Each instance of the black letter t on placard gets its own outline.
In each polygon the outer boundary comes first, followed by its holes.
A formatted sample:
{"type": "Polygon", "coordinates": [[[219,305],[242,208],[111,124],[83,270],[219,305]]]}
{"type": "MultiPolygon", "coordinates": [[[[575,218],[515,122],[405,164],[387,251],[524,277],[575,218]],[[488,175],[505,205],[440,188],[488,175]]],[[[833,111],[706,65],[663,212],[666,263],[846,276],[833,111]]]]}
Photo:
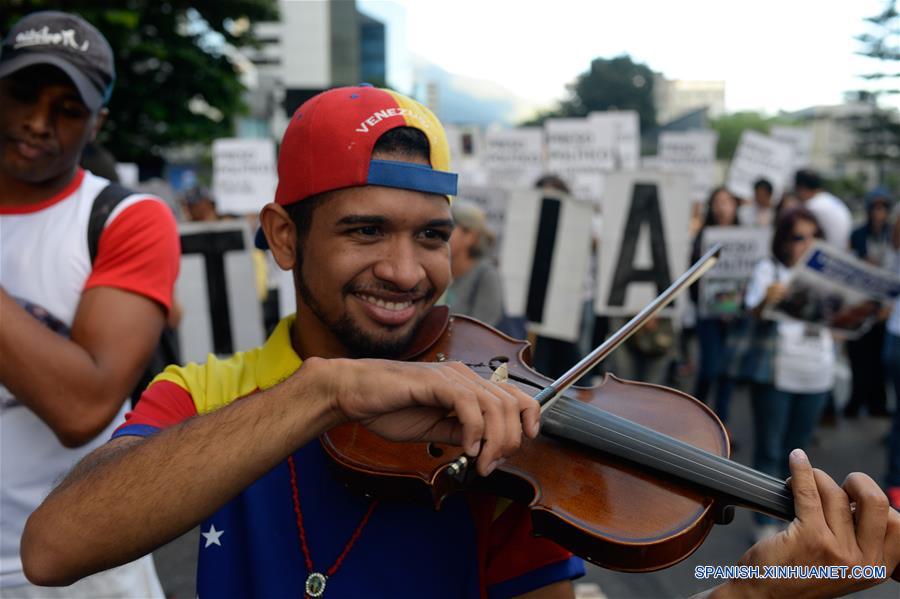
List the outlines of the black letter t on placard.
{"type": "Polygon", "coordinates": [[[198,253],[203,255],[206,273],[209,305],[213,338],[213,352],[219,355],[234,353],[230,321],[230,312],[224,261],[224,257],[227,252],[245,249],[242,231],[222,231],[187,234],[181,236],[182,254],[198,253]]]}

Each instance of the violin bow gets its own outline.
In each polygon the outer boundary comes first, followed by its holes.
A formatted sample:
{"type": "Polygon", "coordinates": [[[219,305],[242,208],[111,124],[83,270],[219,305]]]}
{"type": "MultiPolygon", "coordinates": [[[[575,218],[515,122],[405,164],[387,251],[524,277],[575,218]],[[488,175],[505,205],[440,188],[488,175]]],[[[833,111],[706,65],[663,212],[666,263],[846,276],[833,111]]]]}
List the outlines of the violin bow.
{"type": "MultiPolygon", "coordinates": [[[[634,334],[650,319],[671,303],[685,289],[689,287],[713,267],[718,261],[722,248],[721,244],[717,243],[655,299],[605,341],[553,382],[533,397],[540,403],[542,414],[570,387],[586,373],[634,334]]],[[[458,479],[466,469],[470,460],[467,456],[461,456],[448,465],[448,473],[458,479]]]]}

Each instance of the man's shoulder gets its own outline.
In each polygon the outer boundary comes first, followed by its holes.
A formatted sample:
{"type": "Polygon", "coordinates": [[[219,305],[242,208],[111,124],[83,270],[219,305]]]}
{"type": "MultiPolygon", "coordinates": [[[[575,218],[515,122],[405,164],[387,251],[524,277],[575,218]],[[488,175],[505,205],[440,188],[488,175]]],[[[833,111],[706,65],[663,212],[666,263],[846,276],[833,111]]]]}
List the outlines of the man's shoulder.
{"type": "Polygon", "coordinates": [[[110,222],[124,210],[142,202],[153,202],[153,204],[144,204],[143,207],[154,207],[165,208],[167,212],[172,212],[169,204],[161,197],[151,192],[131,186],[127,186],[93,174],[85,169],[85,174],[83,186],[94,204],[105,193],[109,194],[107,201],[112,203],[112,209],[106,224],[110,222]]]}
{"type": "Polygon", "coordinates": [[[846,203],[839,197],[827,191],[822,190],[809,200],[809,208],[819,207],[829,209],[834,209],[849,212],[846,203]]]}
{"type": "Polygon", "coordinates": [[[189,363],[183,366],[177,365],[170,365],[150,383],[149,390],[158,383],[167,382],[178,386],[191,396],[199,414],[203,414],[228,405],[235,400],[250,394],[258,389],[258,371],[261,348],[258,347],[244,352],[239,352],[227,357],[220,357],[210,354],[204,363],[189,363]]]}

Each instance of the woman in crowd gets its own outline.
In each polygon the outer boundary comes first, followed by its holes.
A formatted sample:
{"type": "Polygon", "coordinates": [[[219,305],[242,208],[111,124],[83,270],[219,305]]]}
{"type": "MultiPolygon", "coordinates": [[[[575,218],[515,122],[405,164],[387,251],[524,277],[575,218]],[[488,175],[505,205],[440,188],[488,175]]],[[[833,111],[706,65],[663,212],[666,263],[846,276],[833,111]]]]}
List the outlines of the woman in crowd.
{"type": "MultiPolygon", "coordinates": [[[[711,388],[715,383],[716,389],[715,410],[723,421],[727,421],[732,390],[732,382],[725,374],[721,359],[725,352],[725,345],[729,328],[733,318],[729,316],[705,314],[705,307],[700,305],[698,285],[694,285],[691,290],[691,298],[697,307],[699,317],[696,326],[696,333],[699,341],[700,353],[699,367],[694,392],[696,398],[706,403],[711,388]]],[[[704,233],[709,226],[738,226],[738,201],[725,187],[717,187],[710,195],[707,203],[705,220],[694,240],[691,263],[697,262],[702,253],[704,233]]]]}
{"type": "MultiPolygon", "coordinates": [[[[833,384],[835,352],[832,337],[828,329],[819,325],[793,320],[780,320],[774,323],[761,322],[759,328],[772,331],[771,340],[774,344],[772,355],[771,382],[754,382],[751,387],[755,440],[753,465],[756,469],[783,478],[789,476],[787,456],[793,448],[806,448],[833,384]]],[[[823,235],[814,215],[803,207],[786,210],[776,225],[772,243],[773,256],[762,260],[757,264],[746,291],[744,304],[755,319],[762,319],[766,308],[775,306],[786,296],[789,271],[817,238],[821,239],[823,235]]],[[[777,533],[780,527],[773,518],[755,513],[757,527],[754,535],[759,539],[777,533]]]]}

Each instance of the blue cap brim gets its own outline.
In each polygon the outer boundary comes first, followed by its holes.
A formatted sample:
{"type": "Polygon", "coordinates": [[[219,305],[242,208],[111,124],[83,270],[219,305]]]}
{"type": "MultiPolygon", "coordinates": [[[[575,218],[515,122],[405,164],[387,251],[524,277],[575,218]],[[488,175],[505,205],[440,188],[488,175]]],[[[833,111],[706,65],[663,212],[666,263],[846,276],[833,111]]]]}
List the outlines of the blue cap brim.
{"type": "Polygon", "coordinates": [[[458,174],[435,170],[426,165],[403,162],[371,159],[367,182],[369,184],[451,196],[455,196],[457,191],[458,174]]]}

